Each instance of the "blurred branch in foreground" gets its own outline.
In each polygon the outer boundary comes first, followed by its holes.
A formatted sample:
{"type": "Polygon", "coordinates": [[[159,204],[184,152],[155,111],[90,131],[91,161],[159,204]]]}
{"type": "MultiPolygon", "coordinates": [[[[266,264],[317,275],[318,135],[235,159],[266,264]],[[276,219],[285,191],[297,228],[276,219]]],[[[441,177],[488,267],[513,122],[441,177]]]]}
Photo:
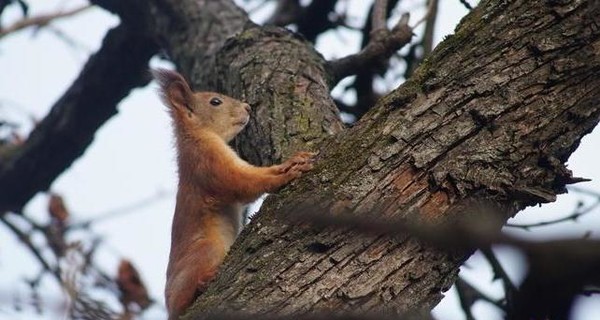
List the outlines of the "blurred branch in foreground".
{"type": "Polygon", "coordinates": [[[465,248],[484,248],[484,253],[490,260],[497,276],[503,279],[507,296],[506,311],[509,319],[567,319],[574,299],[578,294],[587,293],[586,286],[600,286],[600,277],[597,271],[600,267],[600,239],[575,238],[559,239],[540,242],[521,239],[498,232],[496,227],[499,217],[492,207],[479,206],[471,208],[474,212],[464,214],[465,218],[447,223],[433,223],[419,219],[376,219],[365,217],[349,212],[338,213],[334,215],[316,211],[309,207],[298,211],[288,219],[295,222],[308,223],[323,227],[345,228],[370,234],[404,237],[408,234],[428,244],[451,252],[465,248]],[[506,245],[519,249],[526,255],[529,265],[525,281],[517,290],[497,261],[490,255],[489,246],[496,244],[506,245]],[[476,213],[482,219],[468,219],[476,213]]]}

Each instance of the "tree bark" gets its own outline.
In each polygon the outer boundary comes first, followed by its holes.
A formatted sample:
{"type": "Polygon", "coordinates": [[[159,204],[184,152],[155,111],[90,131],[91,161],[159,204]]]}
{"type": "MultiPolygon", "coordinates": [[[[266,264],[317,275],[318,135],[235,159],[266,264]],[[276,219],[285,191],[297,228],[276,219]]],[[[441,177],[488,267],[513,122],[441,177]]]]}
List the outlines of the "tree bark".
{"type": "Polygon", "coordinates": [[[189,1],[164,0],[147,3],[151,14],[149,30],[165,47],[169,56],[196,90],[209,90],[218,91],[248,102],[253,108],[252,118],[244,133],[237,138],[234,144],[242,156],[254,164],[265,165],[280,161],[297,150],[315,148],[325,138],[342,130],[343,126],[334,103],[329,94],[329,76],[325,69],[325,60],[302,38],[284,29],[275,27],[259,27],[248,20],[247,15],[231,1],[189,1]]]}
{"type": "MultiPolygon", "coordinates": [[[[556,194],[565,192],[565,185],[576,181],[564,164],[583,136],[591,131],[600,119],[600,28],[598,7],[587,1],[484,1],[463,20],[455,34],[440,44],[409,81],[385,97],[351,129],[343,131],[328,91],[330,78],[321,56],[306,42],[281,29],[256,27],[229,1],[185,1],[163,0],[150,3],[149,29],[164,43],[172,58],[198,89],[215,89],[246,100],[254,107],[253,121],[236,144],[244,157],[257,164],[272,163],[298,149],[320,150],[316,169],[278,194],[270,196],[259,213],[235,243],[217,278],[192,308],[187,318],[203,318],[212,313],[231,312],[299,314],[321,310],[350,311],[382,311],[431,310],[454,281],[459,267],[474,249],[467,248],[445,251],[425,245],[407,235],[393,237],[369,235],[350,230],[294,223],[286,218],[307,206],[322,214],[349,214],[370,219],[416,217],[438,223],[465,217],[473,202],[501,210],[502,221],[529,205],[555,201],[556,194]]],[[[472,214],[467,219],[482,219],[488,215],[472,214]]]]}
{"type": "MultiPolygon", "coordinates": [[[[342,229],[320,228],[304,224],[294,224],[284,218],[308,203],[324,215],[349,210],[358,215],[372,218],[419,216],[427,220],[438,221],[460,217],[473,200],[503,209],[505,219],[527,206],[556,200],[555,195],[565,191],[564,186],[574,180],[564,164],[583,136],[594,128],[600,118],[600,53],[600,29],[598,25],[598,9],[583,1],[560,3],[520,1],[484,1],[461,24],[454,35],[442,43],[409,81],[381,100],[358,124],[320,146],[321,153],[315,171],[282,192],[269,198],[260,213],[244,231],[232,249],[217,278],[192,309],[189,318],[199,318],[212,312],[233,312],[298,314],[324,309],[354,311],[432,309],[454,281],[460,265],[472,251],[468,249],[446,252],[423,245],[406,235],[399,237],[365,235],[342,229]]],[[[237,52],[239,61],[252,61],[255,52],[237,52]]],[[[242,34],[230,43],[253,43],[242,34]]],[[[216,73],[227,84],[229,73],[216,73]]],[[[279,102],[269,107],[276,110],[287,104],[279,102]]],[[[250,97],[253,91],[241,89],[250,97]]]]}

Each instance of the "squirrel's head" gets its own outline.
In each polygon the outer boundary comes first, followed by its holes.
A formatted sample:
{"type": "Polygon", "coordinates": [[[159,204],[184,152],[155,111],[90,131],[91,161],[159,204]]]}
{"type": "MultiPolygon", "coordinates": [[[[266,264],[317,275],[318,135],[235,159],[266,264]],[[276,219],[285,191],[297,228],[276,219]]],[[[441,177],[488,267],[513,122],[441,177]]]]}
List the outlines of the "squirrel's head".
{"type": "Polygon", "coordinates": [[[249,122],[251,108],[248,104],[222,94],[211,92],[193,92],[184,78],[177,72],[164,69],[152,70],[154,77],[157,81],[160,87],[160,92],[163,102],[168,106],[174,122],[174,126],[181,126],[182,129],[187,130],[207,129],[217,134],[228,142],[236,136],[245,126],[249,122]]]}

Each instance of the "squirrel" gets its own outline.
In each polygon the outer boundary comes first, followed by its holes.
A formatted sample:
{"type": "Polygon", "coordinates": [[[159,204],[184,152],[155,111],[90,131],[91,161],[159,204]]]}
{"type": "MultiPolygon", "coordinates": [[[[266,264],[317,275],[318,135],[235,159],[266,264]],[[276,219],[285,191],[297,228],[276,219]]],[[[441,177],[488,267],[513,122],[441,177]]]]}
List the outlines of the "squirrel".
{"type": "Polygon", "coordinates": [[[177,319],[205,289],[209,281],[213,279],[219,267],[242,226],[242,213],[244,206],[267,192],[274,192],[313,167],[314,152],[299,152],[282,164],[265,167],[254,166],[241,159],[228,144],[249,122],[251,109],[250,105],[219,93],[209,92],[194,92],[180,73],[164,69],[152,70],[152,74],[159,84],[159,93],[171,116],[176,143],[179,180],[175,211],[172,224],[171,244],[165,292],[166,303],[170,320],[177,319]]]}

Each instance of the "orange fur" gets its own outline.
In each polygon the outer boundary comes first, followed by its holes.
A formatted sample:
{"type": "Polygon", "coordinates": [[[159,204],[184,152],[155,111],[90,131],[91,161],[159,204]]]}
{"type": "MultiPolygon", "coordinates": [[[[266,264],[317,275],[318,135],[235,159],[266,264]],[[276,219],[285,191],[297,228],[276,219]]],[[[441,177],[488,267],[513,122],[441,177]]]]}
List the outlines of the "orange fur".
{"type": "Polygon", "coordinates": [[[255,200],[265,192],[273,192],[312,168],[312,153],[300,152],[283,164],[267,167],[256,167],[243,160],[226,144],[243,129],[249,119],[250,105],[220,94],[209,92],[193,92],[182,76],[175,72],[166,70],[155,70],[154,77],[159,82],[161,95],[171,114],[177,144],[178,156],[179,181],[175,213],[173,219],[171,249],[167,272],[166,301],[170,319],[177,319],[202,291],[217,272],[228,250],[241,228],[243,205],[255,200]],[[216,106],[211,103],[216,98],[221,102],[216,106]]]}

